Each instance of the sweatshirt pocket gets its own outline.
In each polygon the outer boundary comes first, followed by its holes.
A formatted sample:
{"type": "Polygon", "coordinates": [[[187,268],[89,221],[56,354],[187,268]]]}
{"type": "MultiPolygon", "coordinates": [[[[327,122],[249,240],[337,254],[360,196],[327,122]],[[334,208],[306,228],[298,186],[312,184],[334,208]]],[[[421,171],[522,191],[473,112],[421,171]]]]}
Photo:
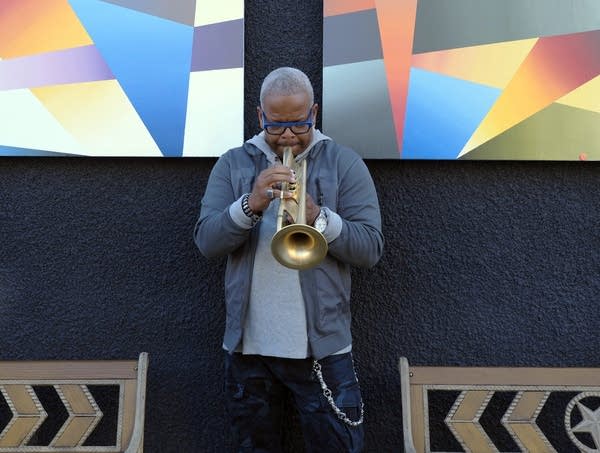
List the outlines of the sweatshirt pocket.
{"type": "Polygon", "coordinates": [[[345,324],[345,318],[349,316],[350,308],[349,296],[343,284],[343,280],[334,265],[329,269],[320,269],[315,270],[318,306],[318,325],[323,332],[331,332],[338,329],[341,324],[345,324]]]}

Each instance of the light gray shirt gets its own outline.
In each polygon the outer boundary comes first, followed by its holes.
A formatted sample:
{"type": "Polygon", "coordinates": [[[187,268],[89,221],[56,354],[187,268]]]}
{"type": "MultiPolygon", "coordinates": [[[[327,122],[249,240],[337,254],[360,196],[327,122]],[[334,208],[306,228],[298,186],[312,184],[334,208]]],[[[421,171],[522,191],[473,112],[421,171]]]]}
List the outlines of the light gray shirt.
{"type": "Polygon", "coordinates": [[[271,240],[276,228],[276,217],[280,200],[274,200],[263,214],[257,250],[255,256],[249,307],[246,316],[243,333],[242,353],[291,358],[306,358],[308,354],[308,341],[305,309],[300,286],[298,271],[281,265],[274,258],[270,249],[271,240]]]}

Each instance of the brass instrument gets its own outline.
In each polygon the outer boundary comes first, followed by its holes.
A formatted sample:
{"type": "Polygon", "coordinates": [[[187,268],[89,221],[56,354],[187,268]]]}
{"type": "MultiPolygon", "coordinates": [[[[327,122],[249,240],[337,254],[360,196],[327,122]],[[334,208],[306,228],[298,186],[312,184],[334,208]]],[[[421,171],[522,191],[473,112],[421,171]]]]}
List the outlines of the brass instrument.
{"type": "Polygon", "coordinates": [[[280,204],[277,216],[276,232],[271,240],[271,251],[276,260],[282,265],[292,269],[306,269],[315,266],[323,260],[327,253],[328,249],[327,241],[321,233],[313,227],[306,224],[306,174],[307,168],[305,159],[300,163],[295,162],[291,147],[285,147],[283,154],[283,164],[296,172],[296,184],[282,182],[280,204]],[[283,198],[284,191],[293,191],[293,198],[283,198]],[[284,221],[292,222],[284,226],[284,221]]]}

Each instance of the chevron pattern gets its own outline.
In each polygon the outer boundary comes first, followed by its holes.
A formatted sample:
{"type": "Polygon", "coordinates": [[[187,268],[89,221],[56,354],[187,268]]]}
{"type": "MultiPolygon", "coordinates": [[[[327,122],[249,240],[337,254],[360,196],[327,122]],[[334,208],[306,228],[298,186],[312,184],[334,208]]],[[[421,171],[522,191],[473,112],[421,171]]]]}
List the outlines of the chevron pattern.
{"type": "Polygon", "coordinates": [[[58,451],[81,452],[97,451],[100,446],[104,452],[119,451],[121,428],[119,421],[122,416],[119,400],[123,391],[121,382],[108,383],[101,385],[87,385],[83,383],[71,382],[52,385],[38,385],[34,382],[29,383],[5,382],[0,381],[0,452],[39,452],[58,451]],[[106,408],[107,418],[101,406],[106,408]]]}
{"type": "Polygon", "coordinates": [[[424,406],[427,422],[425,428],[426,436],[425,451],[453,453],[463,452],[480,453],[553,453],[568,451],[600,452],[600,389],[566,390],[560,387],[488,386],[439,386],[431,385],[426,387],[424,406]]]}
{"type": "Polygon", "coordinates": [[[11,418],[0,435],[0,448],[17,447],[26,444],[47,417],[47,415],[35,393],[30,385],[22,385],[15,384],[0,386],[0,390],[12,414],[11,418]]]}

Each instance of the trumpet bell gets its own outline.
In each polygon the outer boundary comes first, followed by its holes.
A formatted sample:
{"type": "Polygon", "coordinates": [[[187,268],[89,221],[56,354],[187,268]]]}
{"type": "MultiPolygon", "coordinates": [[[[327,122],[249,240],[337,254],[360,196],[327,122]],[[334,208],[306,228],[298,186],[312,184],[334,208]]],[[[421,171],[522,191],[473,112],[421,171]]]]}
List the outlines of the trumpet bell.
{"type": "Polygon", "coordinates": [[[328,250],[328,246],[326,240],[322,234],[313,227],[305,224],[290,224],[278,230],[272,238],[271,247],[272,254],[279,263],[289,268],[301,270],[313,267],[322,261],[325,257],[328,250]]]}

